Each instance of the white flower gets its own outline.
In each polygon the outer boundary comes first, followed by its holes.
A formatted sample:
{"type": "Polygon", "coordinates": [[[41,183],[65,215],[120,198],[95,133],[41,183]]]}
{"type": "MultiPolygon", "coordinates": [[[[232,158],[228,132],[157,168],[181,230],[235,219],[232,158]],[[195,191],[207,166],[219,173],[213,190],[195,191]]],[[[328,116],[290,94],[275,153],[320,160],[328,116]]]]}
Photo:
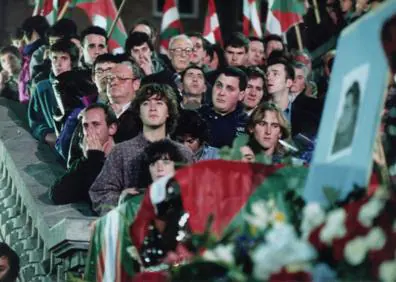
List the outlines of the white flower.
{"type": "Polygon", "coordinates": [[[206,250],[203,255],[203,258],[209,261],[216,262],[222,262],[228,264],[234,264],[234,257],[233,253],[234,247],[233,245],[217,245],[215,249],[211,250],[206,250]]]}
{"type": "Polygon", "coordinates": [[[269,209],[269,205],[263,200],[261,201],[257,201],[252,204],[251,209],[251,214],[244,214],[244,217],[247,222],[256,227],[262,230],[266,228],[268,225],[271,219],[270,211],[269,209]]]}
{"type": "Polygon", "coordinates": [[[327,220],[319,235],[321,241],[327,244],[330,244],[334,238],[342,238],[346,233],[346,229],[344,223],[346,218],[346,214],[344,209],[338,209],[331,211],[328,215],[328,216],[327,220]]]}
{"type": "Polygon", "coordinates": [[[354,266],[356,266],[360,264],[365,260],[366,254],[368,250],[365,238],[363,237],[359,236],[354,239],[348,242],[345,247],[344,250],[344,255],[348,263],[354,266]]]}
{"type": "Polygon", "coordinates": [[[282,267],[293,264],[300,264],[311,260],[316,257],[316,253],[312,246],[305,241],[300,240],[296,235],[293,227],[287,224],[277,223],[268,233],[266,237],[266,243],[259,246],[252,254],[253,266],[253,276],[259,280],[265,280],[273,273],[278,272],[282,267]]]}
{"type": "Polygon", "coordinates": [[[386,261],[381,264],[379,268],[379,278],[382,280],[380,281],[388,282],[392,282],[396,281],[396,260],[391,260],[393,261],[386,261]]]}
{"type": "Polygon", "coordinates": [[[318,203],[311,203],[307,205],[306,205],[303,210],[303,217],[301,225],[301,229],[303,234],[303,238],[307,238],[312,230],[321,225],[325,220],[325,213],[324,211],[318,203]]]}
{"type": "Polygon", "coordinates": [[[367,236],[366,239],[366,243],[368,247],[369,250],[379,250],[383,248],[386,242],[386,236],[382,229],[378,227],[374,227],[367,236]]]}
{"type": "Polygon", "coordinates": [[[358,214],[358,219],[361,224],[366,227],[370,227],[371,226],[374,219],[379,215],[380,211],[384,208],[385,204],[385,201],[377,198],[371,198],[366,204],[362,206],[358,214]]]}

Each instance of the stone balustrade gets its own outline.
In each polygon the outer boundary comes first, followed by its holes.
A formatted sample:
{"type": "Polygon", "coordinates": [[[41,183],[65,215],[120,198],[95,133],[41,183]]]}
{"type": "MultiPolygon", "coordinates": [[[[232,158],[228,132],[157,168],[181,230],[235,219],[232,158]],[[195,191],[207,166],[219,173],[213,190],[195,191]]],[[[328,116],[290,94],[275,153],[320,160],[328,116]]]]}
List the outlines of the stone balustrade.
{"type": "Polygon", "coordinates": [[[87,204],[76,204],[56,206],[51,203],[48,197],[48,189],[58,176],[62,174],[64,170],[49,147],[38,143],[29,133],[26,120],[26,106],[5,99],[0,97],[0,239],[10,245],[20,256],[21,266],[20,281],[65,281],[68,274],[78,275],[83,272],[90,234],[89,225],[94,219],[87,204]]]}

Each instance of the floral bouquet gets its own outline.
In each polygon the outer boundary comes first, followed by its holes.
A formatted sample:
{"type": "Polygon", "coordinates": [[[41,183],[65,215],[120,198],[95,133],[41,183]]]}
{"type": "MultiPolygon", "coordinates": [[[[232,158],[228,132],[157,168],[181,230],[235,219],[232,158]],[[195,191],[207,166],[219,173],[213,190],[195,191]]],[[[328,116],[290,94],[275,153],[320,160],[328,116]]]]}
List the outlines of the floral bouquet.
{"type": "Polygon", "coordinates": [[[326,216],[320,208],[308,204],[304,211],[306,215],[303,221],[304,236],[317,249],[319,256],[318,261],[331,266],[340,280],[396,281],[396,202],[395,193],[379,189],[372,197],[364,196],[360,199],[351,202],[342,207],[331,210],[326,216]]]}

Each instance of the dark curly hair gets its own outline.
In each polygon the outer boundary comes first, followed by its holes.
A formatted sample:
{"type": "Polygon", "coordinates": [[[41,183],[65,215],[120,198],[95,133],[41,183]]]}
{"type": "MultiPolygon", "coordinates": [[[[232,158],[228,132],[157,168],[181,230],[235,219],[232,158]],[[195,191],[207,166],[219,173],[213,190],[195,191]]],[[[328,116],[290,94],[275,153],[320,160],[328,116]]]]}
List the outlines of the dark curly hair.
{"type": "Polygon", "coordinates": [[[166,121],[166,134],[172,134],[176,126],[179,115],[176,93],[174,91],[169,85],[164,84],[150,83],[142,87],[136,92],[136,96],[131,105],[131,110],[135,119],[137,127],[140,131],[144,128],[140,117],[140,106],[152,96],[156,96],[161,99],[165,102],[168,108],[168,117],[166,121]]]}
{"type": "Polygon", "coordinates": [[[209,138],[209,130],[207,124],[203,118],[202,118],[198,112],[189,110],[184,110],[180,112],[180,116],[179,121],[175,130],[172,136],[173,139],[175,140],[186,135],[189,135],[194,138],[197,138],[201,144],[205,142],[208,142],[209,138]]]}

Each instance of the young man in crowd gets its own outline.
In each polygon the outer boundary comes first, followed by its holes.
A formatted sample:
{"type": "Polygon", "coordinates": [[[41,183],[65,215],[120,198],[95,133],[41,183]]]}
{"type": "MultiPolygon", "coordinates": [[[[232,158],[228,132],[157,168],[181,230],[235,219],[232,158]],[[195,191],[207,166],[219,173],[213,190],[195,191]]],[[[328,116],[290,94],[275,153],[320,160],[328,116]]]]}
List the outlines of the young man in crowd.
{"type": "Polygon", "coordinates": [[[53,84],[55,81],[55,77],[78,66],[79,53],[78,49],[74,43],[66,39],[62,39],[53,44],[50,48],[51,70],[50,78],[39,82],[35,87],[29,102],[28,111],[28,119],[30,128],[33,136],[40,141],[47,144],[51,147],[54,147],[56,140],[54,116],[57,105],[53,89],[53,84]]]}
{"type": "Polygon", "coordinates": [[[299,95],[293,102],[293,99],[290,90],[293,84],[295,74],[294,69],[289,60],[283,57],[274,57],[267,60],[266,81],[268,94],[271,95],[271,100],[280,108],[291,125],[291,131],[293,137],[300,133],[305,135],[309,138],[315,136],[320,122],[321,112],[323,106],[320,100],[308,97],[304,95],[299,95]]]}
{"type": "Polygon", "coordinates": [[[233,67],[228,67],[221,70],[220,73],[213,86],[212,93],[212,105],[205,105],[198,110],[208,125],[210,134],[209,145],[218,148],[225,146],[231,146],[235,137],[241,133],[244,133],[247,117],[243,110],[243,106],[241,102],[244,98],[247,81],[246,74],[240,69],[233,67]]]}
{"type": "Polygon", "coordinates": [[[94,103],[85,108],[79,115],[82,125],[84,138],[81,145],[84,155],[73,163],[66,173],[50,188],[50,198],[56,204],[65,204],[83,201],[90,202],[88,191],[93,182],[102,169],[105,160],[115,144],[113,138],[117,130],[117,119],[113,111],[109,105],[94,103]]]}
{"type": "Polygon", "coordinates": [[[256,37],[250,37],[249,40],[250,40],[249,45],[248,54],[247,65],[250,66],[260,66],[264,64],[265,60],[264,44],[262,40],[260,38],[256,37]]]}
{"type": "Polygon", "coordinates": [[[24,21],[22,25],[22,29],[24,33],[24,38],[25,45],[22,51],[22,55],[23,59],[21,72],[19,78],[19,101],[23,103],[28,103],[30,96],[30,91],[29,87],[31,79],[30,67],[30,63],[32,55],[38,48],[45,44],[45,34],[49,26],[49,25],[45,17],[41,16],[32,16],[24,21]]]}
{"type": "Polygon", "coordinates": [[[135,60],[143,71],[145,75],[149,75],[160,72],[164,70],[163,66],[155,54],[155,50],[149,37],[146,33],[140,32],[132,32],[128,37],[125,44],[125,49],[128,54],[135,60]]]}
{"type": "Polygon", "coordinates": [[[91,69],[95,60],[97,56],[108,52],[108,40],[106,32],[103,28],[96,26],[89,26],[81,32],[82,54],[82,63],[83,67],[87,69],[91,69]]]}
{"type": "Polygon", "coordinates": [[[264,87],[265,75],[263,71],[257,67],[251,66],[246,69],[246,73],[248,78],[247,85],[245,92],[245,96],[243,101],[244,109],[247,115],[251,116],[250,115],[252,112],[259,104],[263,100],[264,94],[264,87]]]}
{"type": "Polygon", "coordinates": [[[290,127],[288,122],[285,118],[280,108],[272,103],[262,103],[253,112],[249,119],[247,126],[247,130],[249,135],[249,140],[248,145],[252,150],[256,156],[261,153],[270,158],[274,163],[278,163],[284,155],[285,151],[279,141],[282,139],[288,139],[290,136],[290,127]]]}
{"type": "MultiPolygon", "coordinates": [[[[141,176],[143,169],[142,154],[145,148],[153,142],[163,139],[174,130],[178,116],[178,109],[174,91],[169,86],[156,84],[149,84],[142,87],[138,92],[132,104],[132,110],[137,120],[138,127],[141,129],[141,133],[134,138],[125,142],[116,145],[108,157],[101,172],[92,185],[89,192],[93,204],[93,208],[100,216],[108,211],[110,206],[115,206],[122,191],[128,188],[144,188],[151,182],[147,179],[142,179],[141,176]]],[[[180,144],[177,144],[183,155],[189,162],[193,162],[193,156],[191,150],[180,144]]]]}
{"type": "Polygon", "coordinates": [[[207,89],[205,77],[204,73],[202,68],[194,65],[190,65],[182,74],[182,79],[183,91],[182,100],[180,103],[180,107],[183,109],[188,109],[195,110],[200,108],[204,104],[205,94],[207,89]]]}
{"type": "Polygon", "coordinates": [[[17,101],[19,101],[18,90],[18,79],[21,69],[22,58],[19,51],[16,47],[12,46],[7,46],[0,49],[0,64],[1,68],[0,77],[0,96],[17,101]]]}
{"type": "Polygon", "coordinates": [[[246,65],[248,56],[247,55],[249,47],[249,40],[243,34],[239,32],[236,32],[232,34],[231,35],[225,43],[224,46],[224,52],[226,61],[229,66],[240,67],[240,66],[244,66],[246,65]]]}

